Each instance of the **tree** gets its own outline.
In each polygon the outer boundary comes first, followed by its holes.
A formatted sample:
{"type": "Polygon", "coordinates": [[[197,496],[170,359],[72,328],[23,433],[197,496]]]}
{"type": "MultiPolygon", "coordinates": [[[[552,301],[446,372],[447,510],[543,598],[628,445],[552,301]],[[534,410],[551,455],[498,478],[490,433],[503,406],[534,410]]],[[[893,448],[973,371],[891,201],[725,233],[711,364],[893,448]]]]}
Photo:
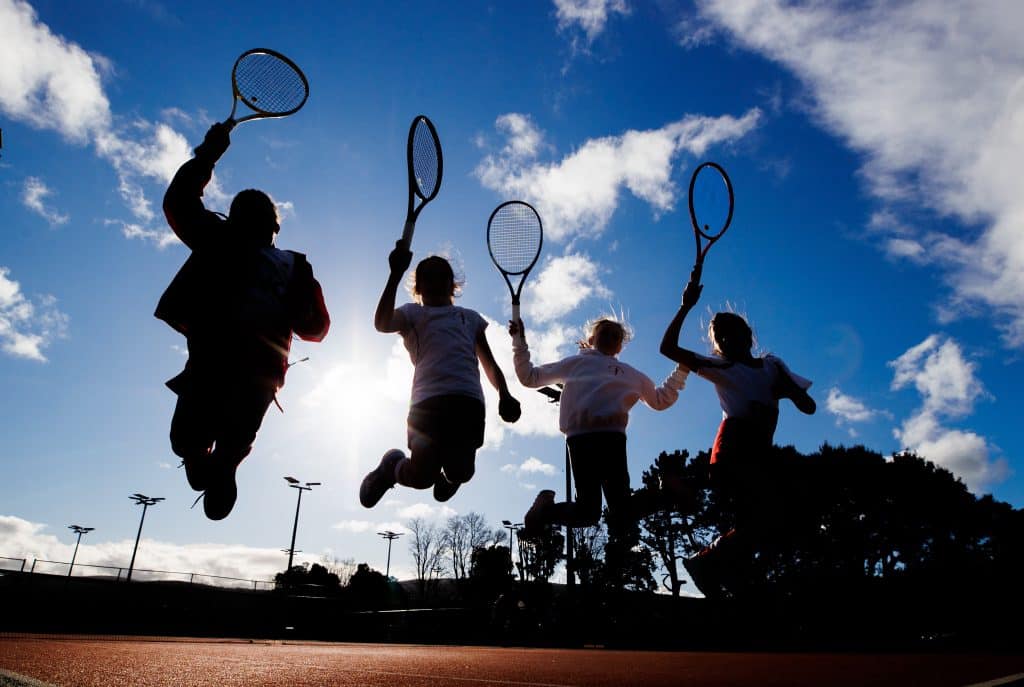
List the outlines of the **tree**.
{"type": "Polygon", "coordinates": [[[293,566],[290,570],[279,573],[275,576],[276,585],[283,586],[310,585],[321,586],[333,591],[341,586],[338,575],[332,573],[325,567],[314,562],[311,566],[305,564],[293,566]]]}
{"type": "Polygon", "coordinates": [[[446,551],[443,539],[443,535],[434,524],[426,522],[423,518],[413,518],[406,523],[406,528],[410,531],[409,549],[414,561],[420,599],[425,598],[427,581],[435,577],[438,569],[443,569],[442,561],[446,551]]]}
{"type": "Polygon", "coordinates": [[[564,551],[565,539],[559,528],[548,527],[542,534],[533,538],[523,539],[521,529],[518,533],[520,545],[519,551],[525,579],[548,580],[553,574],[558,562],[564,559],[564,551]]]}
{"type": "Polygon", "coordinates": [[[344,586],[348,585],[350,579],[357,569],[355,559],[351,558],[341,559],[336,556],[324,554],[321,559],[321,564],[330,572],[338,576],[340,585],[344,586]]]}
{"type": "Polygon", "coordinates": [[[639,540],[656,555],[661,566],[666,572],[663,584],[675,597],[679,595],[683,582],[680,578],[680,560],[697,553],[711,540],[713,533],[705,515],[710,495],[707,489],[707,454],[701,453],[696,460],[687,461],[689,454],[686,450],[670,453],[662,452],[642,476],[642,491],[649,495],[646,502],[659,501],[660,508],[644,516],[641,521],[643,530],[639,540]],[[677,486],[687,497],[683,500],[666,498],[661,484],[667,473],[677,475],[677,486]]]}

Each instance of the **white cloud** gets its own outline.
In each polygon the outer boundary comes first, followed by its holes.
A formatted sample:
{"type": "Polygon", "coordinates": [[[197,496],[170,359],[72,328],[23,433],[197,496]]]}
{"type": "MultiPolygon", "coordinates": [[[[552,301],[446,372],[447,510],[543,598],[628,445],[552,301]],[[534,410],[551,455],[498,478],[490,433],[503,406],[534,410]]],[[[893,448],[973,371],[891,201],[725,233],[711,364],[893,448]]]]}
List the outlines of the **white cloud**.
{"type": "Polygon", "coordinates": [[[862,173],[871,191],[891,213],[918,202],[981,230],[951,234],[922,227],[897,241],[880,243],[889,255],[939,266],[953,293],[944,313],[980,305],[993,314],[1008,346],[1024,345],[1024,194],[1020,193],[1017,170],[1024,148],[1024,45],[1018,31],[1024,20],[1024,4],[1006,2],[973,4],[968,12],[956,0],[919,0],[897,3],[791,3],[778,0],[702,0],[697,4],[702,19],[728,31],[738,43],[788,67],[808,86],[819,122],[865,156],[862,173]]]}
{"type": "Polygon", "coordinates": [[[442,520],[458,514],[457,511],[446,505],[442,504],[432,504],[421,502],[399,508],[395,511],[397,516],[407,520],[417,518],[421,518],[429,520],[442,520]]]}
{"type": "Polygon", "coordinates": [[[54,193],[39,177],[26,177],[22,192],[22,201],[27,207],[45,219],[52,227],[64,224],[69,221],[69,216],[50,207],[44,201],[54,193]]]}
{"type": "MultiPolygon", "coordinates": [[[[163,232],[150,226],[152,222],[162,223],[146,193],[144,184],[155,182],[162,186],[169,182],[178,166],[190,157],[190,147],[185,137],[166,124],[139,120],[120,124],[112,113],[103,86],[103,76],[113,74],[113,67],[107,59],[55,34],[41,21],[32,7],[21,0],[0,0],[0,111],[12,119],[42,130],[54,131],[70,142],[81,145],[93,144],[98,156],[112,165],[118,177],[118,191],[136,221],[124,223],[126,237],[150,240],[160,246],[167,243],[163,232]]],[[[67,218],[41,204],[50,191],[37,183],[22,197],[26,203],[53,223],[63,223],[67,218]]],[[[208,196],[216,202],[224,198],[215,181],[208,188],[208,196]]],[[[180,114],[170,109],[167,117],[181,119],[180,114]]]]}
{"type": "Polygon", "coordinates": [[[514,474],[518,476],[525,474],[542,474],[548,476],[552,476],[558,473],[558,468],[535,457],[531,456],[518,465],[514,464],[505,464],[500,470],[507,474],[514,474]]]}
{"type": "Polygon", "coordinates": [[[750,131],[760,120],[760,110],[754,108],[738,118],[727,115],[716,117],[689,115],[660,129],[643,131],[630,130],[620,135],[591,139],[560,161],[549,163],[538,160],[544,137],[525,116],[512,114],[499,117],[497,126],[508,142],[498,153],[486,155],[474,172],[483,185],[507,197],[521,198],[535,205],[543,220],[546,238],[560,242],[576,236],[596,237],[601,234],[618,206],[620,193],[624,189],[651,205],[656,213],[671,211],[679,190],[671,179],[673,164],[681,154],[701,155],[712,145],[736,140],[750,131]]]}
{"type": "MultiPolygon", "coordinates": [[[[220,544],[196,544],[180,545],[144,537],[139,544],[133,579],[153,579],[157,577],[142,571],[147,570],[171,571],[180,574],[158,576],[164,578],[188,580],[190,573],[239,579],[269,581],[286,566],[286,558],[279,550],[220,544]]],[[[69,563],[74,549],[74,535],[63,533],[66,543],[47,531],[48,525],[28,521],[17,517],[0,515],[0,540],[3,544],[3,555],[12,558],[25,558],[29,567],[33,559],[69,563]]],[[[117,541],[104,540],[102,532],[95,531],[83,536],[76,560],[76,571],[94,574],[126,575],[135,541],[133,537],[117,541]],[[113,570],[88,569],[87,565],[110,566],[113,570]]],[[[36,572],[67,573],[67,565],[37,563],[36,572]]],[[[197,576],[196,581],[223,584],[230,582],[197,576]]],[[[297,561],[318,561],[319,555],[298,556],[297,561]]]]}
{"type": "Polygon", "coordinates": [[[355,519],[348,519],[334,524],[332,528],[345,532],[360,534],[359,533],[390,531],[400,533],[408,532],[402,523],[395,521],[387,522],[383,522],[355,519]]]}
{"type": "Polygon", "coordinates": [[[603,32],[610,17],[614,14],[628,15],[630,10],[625,0],[554,0],[559,29],[564,30],[577,27],[585,33],[587,41],[591,42],[603,32]]]}
{"type": "Polygon", "coordinates": [[[828,411],[837,417],[837,423],[860,423],[869,421],[879,415],[881,411],[867,407],[861,400],[843,393],[838,387],[833,387],[829,390],[826,400],[826,407],[828,411]]]}
{"type": "Polygon", "coordinates": [[[562,318],[573,311],[585,300],[592,297],[609,298],[612,292],[600,281],[600,266],[587,256],[579,253],[571,253],[547,259],[538,275],[525,287],[524,314],[528,322],[546,323],[562,318]]]}
{"type": "Polygon", "coordinates": [[[108,130],[111,122],[109,103],[103,91],[100,74],[92,57],[79,46],[53,34],[38,18],[30,5],[20,0],[0,0],[0,109],[13,119],[25,122],[37,128],[56,130],[68,139],[83,144],[96,134],[108,130]]]}
{"type": "Polygon", "coordinates": [[[32,302],[25,297],[18,282],[10,278],[8,268],[0,266],[0,350],[14,356],[44,362],[46,358],[42,351],[56,339],[66,336],[68,316],[57,308],[55,297],[48,295],[37,296],[32,302]]]}
{"type": "Polygon", "coordinates": [[[888,364],[895,370],[891,388],[896,391],[912,385],[921,395],[923,404],[893,433],[903,446],[948,469],[975,492],[1004,479],[1010,474],[1005,459],[990,457],[992,449],[984,438],[977,434],[943,426],[943,421],[961,418],[973,412],[975,402],[988,394],[975,376],[976,364],[965,359],[959,346],[954,340],[932,335],[888,364]]]}

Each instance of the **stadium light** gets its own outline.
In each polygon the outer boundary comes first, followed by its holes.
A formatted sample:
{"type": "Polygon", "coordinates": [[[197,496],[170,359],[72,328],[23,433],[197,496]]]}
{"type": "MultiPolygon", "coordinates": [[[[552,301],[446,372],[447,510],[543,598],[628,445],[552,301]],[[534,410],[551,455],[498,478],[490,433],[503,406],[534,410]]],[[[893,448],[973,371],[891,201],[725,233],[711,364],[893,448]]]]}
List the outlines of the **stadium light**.
{"type": "Polygon", "coordinates": [[[301,499],[303,491],[310,491],[312,487],[321,485],[321,482],[305,482],[304,484],[299,480],[290,476],[285,476],[284,478],[289,487],[298,489],[298,496],[292,535],[291,545],[287,551],[289,555],[288,564],[286,574],[291,570],[295,551],[295,544],[299,512],[301,504],[301,499]]]}
{"type": "Polygon", "coordinates": [[[164,500],[164,497],[149,497],[139,493],[135,493],[129,497],[138,505],[142,505],[143,509],[139,527],[128,572],[126,578],[126,582],[130,582],[134,566],[137,550],[141,536],[142,529],[146,512],[149,506],[154,505],[164,500]]]}
{"type": "Polygon", "coordinates": [[[69,568],[68,577],[71,577],[73,568],[77,555],[78,550],[82,535],[94,530],[96,528],[90,527],[85,527],[78,525],[70,525],[67,527],[78,535],[72,559],[69,568]]]}
{"type": "MultiPolygon", "coordinates": [[[[510,560],[510,565],[512,565],[513,569],[516,569],[513,558],[513,533],[524,525],[521,523],[514,523],[508,520],[503,520],[502,523],[505,528],[509,530],[510,534],[510,542],[509,546],[510,560]]],[[[520,574],[520,579],[522,579],[522,571],[521,567],[522,557],[520,554],[520,564],[519,568],[520,574]]]]}
{"type": "Polygon", "coordinates": [[[389,578],[390,563],[392,542],[403,534],[393,532],[389,530],[376,533],[380,536],[388,540],[388,548],[385,578],[389,578]]]}

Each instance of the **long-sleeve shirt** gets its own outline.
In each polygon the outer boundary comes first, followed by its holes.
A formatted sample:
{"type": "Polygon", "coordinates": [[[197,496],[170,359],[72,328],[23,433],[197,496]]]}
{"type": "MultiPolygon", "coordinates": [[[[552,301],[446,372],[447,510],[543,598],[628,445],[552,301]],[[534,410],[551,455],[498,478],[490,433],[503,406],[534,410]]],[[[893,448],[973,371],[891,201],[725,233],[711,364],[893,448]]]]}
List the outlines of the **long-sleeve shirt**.
{"type": "Polygon", "coordinates": [[[556,362],[535,366],[531,363],[529,349],[523,337],[515,337],[513,341],[514,365],[517,378],[526,387],[535,388],[558,383],[564,384],[560,402],[560,429],[568,437],[586,433],[606,431],[624,432],[628,423],[630,409],[640,400],[655,410],[664,410],[674,404],[688,374],[685,368],[677,367],[661,386],[656,386],[649,377],[613,356],[607,355],[595,349],[586,349],[577,354],[556,362]]]}

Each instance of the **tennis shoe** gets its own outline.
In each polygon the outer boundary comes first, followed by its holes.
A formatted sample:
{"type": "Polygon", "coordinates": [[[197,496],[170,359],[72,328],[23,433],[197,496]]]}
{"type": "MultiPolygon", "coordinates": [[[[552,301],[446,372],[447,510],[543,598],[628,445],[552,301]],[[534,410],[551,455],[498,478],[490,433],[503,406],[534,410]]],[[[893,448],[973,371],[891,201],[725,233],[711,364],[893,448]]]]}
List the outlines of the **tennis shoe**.
{"type": "Polygon", "coordinates": [[[722,588],[713,571],[714,563],[709,555],[697,554],[683,559],[683,565],[694,584],[705,597],[710,599],[722,597],[722,588]]]}
{"type": "Polygon", "coordinates": [[[405,455],[401,450],[393,449],[385,453],[377,467],[366,475],[360,486],[359,496],[361,504],[368,509],[374,507],[388,490],[395,486],[396,482],[395,475],[395,468],[400,461],[405,459],[405,455]]]}
{"type": "Polygon", "coordinates": [[[218,521],[228,517],[237,499],[237,486],[235,477],[237,468],[237,463],[226,463],[222,462],[214,462],[208,474],[208,480],[203,498],[203,504],[204,512],[210,520],[218,521]]]}
{"type": "Polygon", "coordinates": [[[449,481],[442,470],[435,480],[433,487],[433,495],[435,500],[439,502],[445,502],[452,498],[459,488],[461,483],[453,483],[449,481]]]}
{"type": "Polygon", "coordinates": [[[525,536],[528,538],[534,538],[539,536],[543,533],[545,526],[549,524],[548,517],[551,508],[555,502],[555,491],[546,489],[539,492],[534,502],[523,518],[524,526],[521,536],[525,536]]]}
{"type": "Polygon", "coordinates": [[[184,467],[187,481],[190,487],[195,491],[205,491],[209,481],[210,456],[208,451],[200,455],[187,457],[183,457],[179,467],[184,467]]]}

